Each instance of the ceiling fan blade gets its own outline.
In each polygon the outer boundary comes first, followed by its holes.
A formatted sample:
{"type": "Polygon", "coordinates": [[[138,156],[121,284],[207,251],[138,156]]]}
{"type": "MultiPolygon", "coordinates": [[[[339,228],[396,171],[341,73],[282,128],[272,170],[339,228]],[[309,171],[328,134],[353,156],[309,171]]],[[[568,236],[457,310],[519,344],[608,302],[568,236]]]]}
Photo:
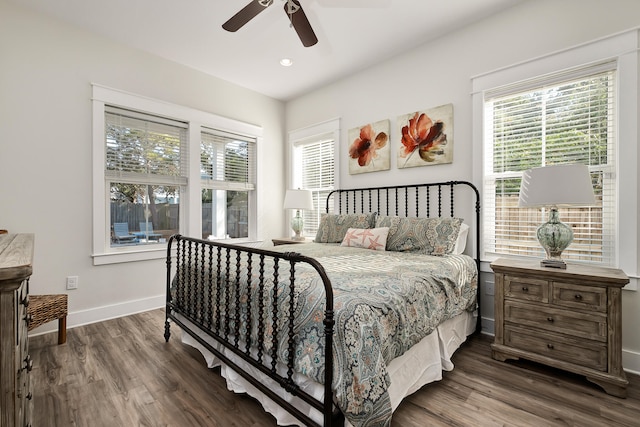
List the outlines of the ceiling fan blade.
{"type": "Polygon", "coordinates": [[[235,32],[264,10],[273,3],[273,0],[254,0],[248,4],[222,25],[223,29],[231,32],[235,32]]]}
{"type": "Polygon", "coordinates": [[[318,41],[318,40],[305,13],[298,0],[287,0],[284,5],[284,9],[299,37],[305,47],[309,47],[315,45],[318,41]]]}

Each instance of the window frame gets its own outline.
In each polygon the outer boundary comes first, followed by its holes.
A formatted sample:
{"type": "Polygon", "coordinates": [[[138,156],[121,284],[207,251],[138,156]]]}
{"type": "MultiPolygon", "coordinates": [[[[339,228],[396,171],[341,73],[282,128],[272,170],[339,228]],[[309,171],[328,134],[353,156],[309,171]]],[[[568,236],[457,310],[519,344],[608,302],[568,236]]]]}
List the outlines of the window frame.
{"type": "MultiPolygon", "coordinates": [[[[507,99],[511,100],[534,93],[539,94],[555,88],[604,77],[609,83],[608,110],[614,119],[618,114],[615,103],[617,96],[617,82],[616,63],[611,61],[593,66],[583,67],[533,81],[525,81],[507,88],[499,88],[498,93],[491,91],[485,91],[485,119],[484,158],[484,167],[483,186],[485,193],[483,208],[483,215],[486,220],[484,231],[484,252],[492,256],[528,256],[543,257],[544,252],[531,229],[527,240],[513,242],[506,238],[497,238],[496,227],[489,227],[499,205],[496,196],[500,183],[507,180],[520,179],[525,171],[508,163],[505,171],[495,170],[495,164],[500,169],[506,148],[496,153],[496,146],[501,142],[495,140],[493,121],[493,103],[500,103],[507,99]],[[514,244],[512,251],[499,251],[495,247],[514,244]],[[534,255],[518,255],[517,251],[528,252],[538,252],[534,255]]],[[[604,188],[602,205],[588,214],[602,217],[602,245],[593,245],[601,248],[602,261],[590,260],[584,262],[606,266],[612,265],[615,261],[615,224],[617,189],[615,173],[618,146],[614,121],[608,121],[607,130],[607,150],[606,163],[588,163],[591,174],[601,173],[604,188]]],[[[553,143],[547,140],[558,130],[552,123],[548,129],[546,121],[546,106],[553,101],[545,95],[531,103],[527,103],[525,109],[516,113],[521,114],[525,111],[530,114],[532,110],[541,115],[539,126],[528,127],[527,130],[542,130],[539,156],[529,156],[525,160],[540,161],[536,166],[545,166],[548,159],[546,153],[548,148],[553,149],[553,143]]],[[[522,233],[527,227],[521,221],[529,222],[534,215],[537,219],[531,222],[537,226],[548,220],[548,209],[528,209],[516,209],[518,223],[507,230],[510,235],[522,233]]],[[[577,218],[580,208],[561,208],[561,219],[568,223],[577,218]]],[[[582,255],[572,252],[579,240],[577,233],[575,241],[563,254],[563,258],[570,261],[582,255]]],[[[519,146],[508,146],[517,151],[519,146]]],[[[513,200],[517,200],[517,194],[513,194],[513,200]]],[[[508,223],[501,222],[502,227],[508,223]]]]}
{"type": "MultiPolygon", "coordinates": [[[[226,143],[236,139],[243,142],[247,143],[248,149],[247,178],[247,182],[237,182],[224,180],[206,179],[200,176],[200,184],[201,190],[247,192],[247,199],[249,213],[253,212],[257,203],[257,196],[256,192],[257,182],[257,138],[254,136],[244,135],[237,133],[230,133],[207,127],[202,127],[201,132],[199,148],[199,155],[202,156],[202,145],[205,144],[204,137],[205,134],[213,137],[226,138],[230,139],[224,143],[226,149],[226,143]]],[[[255,225],[255,221],[249,221],[248,228],[248,236],[241,238],[230,238],[234,242],[249,241],[256,236],[257,232],[255,225]]],[[[228,211],[224,210],[225,220],[225,225],[227,222],[226,215],[228,211]]],[[[210,235],[208,238],[214,240],[214,236],[210,235]]],[[[225,226],[225,234],[228,235],[228,231],[225,226]]],[[[215,240],[222,240],[222,238],[215,238],[215,240]]]]}
{"type": "MultiPolygon", "coordinates": [[[[339,189],[339,154],[340,119],[332,119],[314,125],[289,132],[289,184],[287,188],[302,188],[302,184],[301,169],[299,163],[295,160],[300,157],[297,154],[297,150],[301,147],[307,144],[319,142],[323,140],[332,140],[334,153],[334,168],[333,172],[334,178],[333,189],[339,189]]],[[[286,223],[286,230],[290,232],[290,220],[295,215],[295,210],[288,210],[285,215],[286,223]]],[[[319,214],[325,212],[325,207],[323,200],[318,207],[319,214]]],[[[307,237],[315,237],[315,232],[312,236],[304,235],[307,237]]]]}
{"type": "MultiPolygon", "coordinates": [[[[166,257],[166,243],[112,248],[110,242],[109,206],[110,200],[110,190],[106,184],[105,163],[106,159],[105,136],[105,105],[168,118],[187,123],[187,185],[180,188],[179,232],[184,235],[201,236],[200,134],[203,127],[250,136],[256,139],[256,172],[259,177],[263,129],[259,126],[246,123],[187,107],[92,83],[92,169],[93,173],[92,192],[92,255],[94,265],[160,259],[166,257]]],[[[259,209],[258,184],[253,195],[256,201],[251,208],[249,219],[251,224],[249,239],[241,240],[259,240],[260,227],[258,213],[259,209]]]]}
{"type": "MultiPolygon", "coordinates": [[[[483,183],[485,173],[482,159],[485,151],[484,136],[484,93],[493,89],[515,83],[557,73],[561,71],[608,61],[615,61],[617,68],[617,116],[615,125],[618,143],[616,157],[617,195],[625,195],[617,201],[616,211],[615,252],[615,266],[624,270],[631,280],[625,289],[637,289],[638,269],[638,187],[636,165],[638,154],[637,144],[638,136],[637,118],[638,114],[637,98],[638,94],[638,30],[631,30],[544,56],[476,76],[472,78],[473,140],[474,164],[473,176],[476,183],[483,183]]],[[[482,250],[482,270],[490,272],[489,263],[499,257],[487,254],[482,250]]],[[[483,223],[487,220],[483,216],[483,223]]],[[[483,224],[488,227],[493,225],[483,224]]]]}
{"type": "MultiPolygon", "coordinates": [[[[186,187],[188,170],[187,166],[188,156],[188,127],[186,123],[162,117],[115,107],[111,105],[105,105],[105,122],[117,129],[130,129],[136,134],[142,133],[145,137],[149,135],[155,136],[170,135],[179,140],[180,144],[177,159],[173,159],[168,166],[173,167],[177,166],[175,174],[167,171],[165,162],[160,163],[147,157],[158,148],[173,151],[169,145],[165,145],[165,140],[159,141],[160,145],[154,144],[150,145],[142,140],[141,145],[144,149],[144,156],[148,163],[161,169],[156,171],[142,171],[138,169],[139,164],[137,160],[121,159],[119,155],[123,153],[121,142],[127,145],[126,139],[122,141],[115,141],[112,152],[115,157],[109,157],[109,140],[107,135],[106,148],[106,158],[107,168],[105,172],[105,185],[113,190],[115,184],[144,185],[142,204],[138,201],[133,203],[132,210],[141,205],[145,206],[145,212],[150,212],[149,208],[151,199],[156,194],[148,194],[147,190],[158,186],[165,187],[177,187],[178,193],[186,187]]],[[[140,247],[144,245],[156,245],[167,242],[159,234],[157,238],[138,242],[137,238],[133,241],[126,243],[130,246],[140,247]]],[[[110,199],[108,215],[113,213],[113,200],[110,199]]],[[[115,219],[109,218],[109,227],[113,226],[115,231],[115,219]]],[[[131,234],[135,234],[138,226],[129,230],[131,234]]],[[[112,242],[110,248],[118,247],[119,243],[112,242]]],[[[183,199],[179,198],[178,209],[183,199]]]]}

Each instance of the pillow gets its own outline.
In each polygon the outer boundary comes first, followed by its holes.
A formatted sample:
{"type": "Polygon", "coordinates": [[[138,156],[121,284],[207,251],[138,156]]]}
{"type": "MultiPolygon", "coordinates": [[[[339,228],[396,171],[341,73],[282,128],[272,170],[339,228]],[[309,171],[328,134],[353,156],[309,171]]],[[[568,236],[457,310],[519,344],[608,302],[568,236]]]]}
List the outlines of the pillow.
{"type": "Polygon", "coordinates": [[[387,251],[401,251],[421,253],[432,255],[443,255],[452,253],[459,234],[460,226],[462,222],[462,218],[414,218],[392,217],[379,216],[376,220],[376,227],[384,227],[386,226],[390,228],[387,239],[387,251]]]}
{"type": "Polygon", "coordinates": [[[385,251],[387,236],[389,231],[389,227],[383,227],[379,228],[368,228],[364,229],[354,228],[349,228],[340,246],[353,247],[357,247],[381,251],[385,251]]]}
{"type": "Polygon", "coordinates": [[[467,240],[468,231],[470,227],[467,224],[463,223],[460,226],[460,230],[452,253],[458,255],[463,253],[465,249],[467,240]]]}
{"type": "Polygon", "coordinates": [[[375,222],[375,213],[359,214],[328,214],[324,213],[321,216],[319,227],[314,241],[318,243],[341,243],[343,240],[349,228],[372,228],[375,222]]]}

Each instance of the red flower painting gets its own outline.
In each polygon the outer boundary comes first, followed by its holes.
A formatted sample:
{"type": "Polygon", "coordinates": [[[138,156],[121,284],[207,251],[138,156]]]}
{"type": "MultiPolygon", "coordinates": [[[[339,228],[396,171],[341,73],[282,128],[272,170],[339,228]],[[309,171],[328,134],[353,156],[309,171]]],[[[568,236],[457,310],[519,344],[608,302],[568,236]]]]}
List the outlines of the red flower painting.
{"type": "Polygon", "coordinates": [[[416,112],[408,121],[408,123],[401,128],[401,138],[400,157],[405,158],[404,166],[414,154],[417,150],[421,159],[427,162],[434,162],[437,155],[443,154],[443,145],[447,145],[447,137],[444,131],[445,125],[442,120],[433,121],[426,113],[416,112]]]}
{"type": "Polygon", "coordinates": [[[369,165],[378,155],[377,150],[378,150],[386,146],[388,139],[388,135],[384,132],[378,132],[377,135],[371,124],[368,124],[361,128],[359,136],[354,140],[349,149],[349,154],[352,159],[357,159],[358,166],[363,167],[369,165]]]}

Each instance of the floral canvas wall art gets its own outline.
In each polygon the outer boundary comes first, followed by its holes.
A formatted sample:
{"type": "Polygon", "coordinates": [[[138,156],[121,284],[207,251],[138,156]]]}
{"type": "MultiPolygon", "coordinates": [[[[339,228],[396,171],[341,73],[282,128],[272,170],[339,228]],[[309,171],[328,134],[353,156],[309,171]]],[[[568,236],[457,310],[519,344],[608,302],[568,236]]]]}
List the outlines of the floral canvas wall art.
{"type": "Polygon", "coordinates": [[[448,104],[441,106],[408,114],[398,117],[399,134],[401,139],[397,157],[397,168],[405,168],[449,163],[453,162],[453,104],[448,104]]]}
{"type": "Polygon", "coordinates": [[[390,148],[389,139],[390,123],[387,119],[348,130],[349,150],[349,174],[355,174],[385,170],[390,170],[390,148]]]}

